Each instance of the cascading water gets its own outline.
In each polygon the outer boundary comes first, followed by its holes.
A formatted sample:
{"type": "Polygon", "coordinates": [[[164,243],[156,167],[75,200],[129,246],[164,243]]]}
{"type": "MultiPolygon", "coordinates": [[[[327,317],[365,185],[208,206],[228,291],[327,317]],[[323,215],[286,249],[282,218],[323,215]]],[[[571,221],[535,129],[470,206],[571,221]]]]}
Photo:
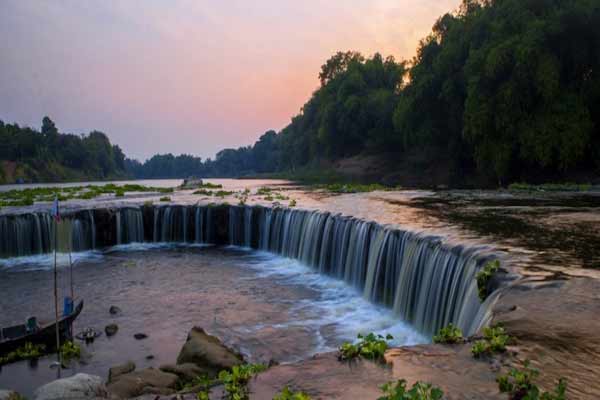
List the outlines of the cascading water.
{"type": "MultiPolygon", "coordinates": [[[[144,236],[156,242],[187,242],[235,245],[263,250],[298,260],[324,274],[343,280],[355,288],[369,301],[388,307],[424,334],[432,335],[449,323],[455,324],[467,334],[472,334],[479,328],[487,308],[478,299],[475,275],[479,267],[487,258],[482,248],[446,245],[439,238],[326,212],[293,209],[240,206],[176,206],[156,206],[146,212],[139,208],[129,207],[106,213],[99,221],[92,211],[81,211],[70,217],[73,250],[78,251],[96,248],[96,236],[103,235],[102,245],[121,244],[144,241],[144,236]],[[112,229],[116,236],[104,235],[105,229],[112,229]],[[153,231],[144,233],[144,226],[153,231]]],[[[35,213],[15,216],[0,216],[0,254],[2,258],[51,252],[52,220],[48,214],[35,213]]]]}
{"type": "Polygon", "coordinates": [[[124,244],[135,243],[144,241],[144,227],[142,211],[138,208],[123,208],[118,210],[116,217],[116,230],[117,244],[124,244]]]}

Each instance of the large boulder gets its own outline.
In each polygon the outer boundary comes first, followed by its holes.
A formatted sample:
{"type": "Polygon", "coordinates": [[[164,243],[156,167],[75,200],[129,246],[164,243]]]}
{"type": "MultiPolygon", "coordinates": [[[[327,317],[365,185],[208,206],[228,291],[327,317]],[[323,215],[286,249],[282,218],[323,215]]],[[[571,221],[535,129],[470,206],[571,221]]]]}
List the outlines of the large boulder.
{"type": "Polygon", "coordinates": [[[23,397],[18,394],[17,392],[9,390],[4,390],[0,389],[0,400],[21,400],[23,397]]]}
{"type": "Polygon", "coordinates": [[[177,375],[165,372],[152,368],[147,368],[142,370],[132,372],[120,375],[116,377],[108,384],[107,388],[110,394],[118,398],[130,398],[150,393],[163,394],[170,394],[174,393],[178,379],[177,375]]]}
{"type": "Polygon", "coordinates": [[[181,350],[177,360],[178,365],[189,363],[194,364],[199,367],[202,371],[212,377],[216,376],[218,372],[224,369],[229,369],[236,365],[243,364],[244,361],[242,356],[226,346],[217,338],[206,333],[202,328],[194,327],[189,334],[186,342],[181,350]]]}
{"type": "Polygon", "coordinates": [[[118,365],[110,368],[109,370],[108,379],[108,383],[110,383],[114,381],[120,376],[132,372],[136,369],[136,364],[131,361],[129,361],[124,364],[118,365]]]}
{"type": "Polygon", "coordinates": [[[34,394],[34,400],[83,400],[104,399],[108,398],[108,392],[100,377],[81,373],[79,373],[71,377],[53,381],[37,389],[34,394]]]}

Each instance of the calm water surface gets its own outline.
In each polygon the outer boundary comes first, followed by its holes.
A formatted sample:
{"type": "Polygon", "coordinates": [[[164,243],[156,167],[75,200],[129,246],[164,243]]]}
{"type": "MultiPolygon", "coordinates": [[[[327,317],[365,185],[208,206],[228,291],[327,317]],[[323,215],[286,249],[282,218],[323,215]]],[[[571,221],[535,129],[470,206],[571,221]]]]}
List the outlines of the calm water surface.
{"type": "MultiPolygon", "coordinates": [[[[185,247],[170,245],[143,245],[139,244],[112,249],[105,253],[82,254],[74,269],[76,296],[85,299],[85,307],[75,326],[75,332],[87,327],[102,331],[108,323],[119,324],[119,333],[108,339],[104,334],[89,346],[83,345],[86,353],[85,362],[63,371],[63,376],[83,372],[99,375],[105,378],[111,366],[131,360],[140,368],[174,362],[190,328],[195,325],[203,327],[246,355],[251,362],[290,362],[306,358],[315,353],[333,350],[345,340],[353,340],[359,332],[375,331],[394,335],[396,344],[421,343],[428,341],[387,311],[362,299],[358,293],[343,283],[320,275],[292,260],[239,248],[185,247]],[[116,305],[123,310],[122,314],[113,317],[108,310],[111,305],[116,305]],[[139,341],[134,339],[133,334],[146,333],[149,338],[139,341]]],[[[0,269],[1,314],[0,325],[4,326],[20,322],[28,315],[52,317],[53,313],[51,260],[39,256],[16,263],[5,263],[0,269]]],[[[26,361],[3,367],[0,373],[0,387],[17,390],[29,396],[35,388],[55,378],[57,372],[48,367],[55,357],[48,357],[39,361],[35,368],[26,361]]],[[[60,275],[61,293],[67,293],[69,285],[68,270],[62,256],[60,275]]]]}

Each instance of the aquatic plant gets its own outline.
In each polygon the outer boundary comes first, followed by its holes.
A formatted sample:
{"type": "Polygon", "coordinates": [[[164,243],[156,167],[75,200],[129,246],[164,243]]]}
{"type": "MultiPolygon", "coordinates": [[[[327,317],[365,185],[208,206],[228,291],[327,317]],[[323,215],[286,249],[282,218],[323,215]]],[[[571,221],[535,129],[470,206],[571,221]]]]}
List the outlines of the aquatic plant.
{"type": "Polygon", "coordinates": [[[79,359],[81,355],[81,351],[80,346],[72,341],[67,341],[61,345],[60,350],[61,355],[63,360],[78,359],[79,359]]]}
{"type": "Polygon", "coordinates": [[[448,326],[441,328],[438,334],[433,337],[434,343],[447,344],[453,344],[460,343],[464,341],[463,335],[461,329],[457,327],[450,323],[448,326]]]}
{"type": "Polygon", "coordinates": [[[492,277],[498,270],[500,268],[500,264],[499,260],[493,260],[486,263],[481,270],[477,273],[476,277],[478,288],[479,299],[483,302],[487,297],[489,295],[487,286],[489,281],[492,277]]]}
{"type": "Polygon", "coordinates": [[[309,400],[312,398],[306,394],[302,392],[295,392],[290,390],[288,386],[285,386],[281,392],[273,397],[273,400],[309,400]]]}
{"type": "Polygon", "coordinates": [[[272,191],[272,189],[268,187],[261,187],[256,191],[256,195],[260,196],[269,195],[272,191]]]}
{"type": "Polygon", "coordinates": [[[0,365],[7,364],[22,360],[36,359],[40,357],[45,354],[46,347],[41,344],[34,344],[27,342],[21,347],[12,352],[11,352],[0,358],[0,365]]]}
{"type": "Polygon", "coordinates": [[[382,185],[377,183],[373,184],[364,184],[342,183],[335,183],[322,186],[326,191],[333,193],[363,193],[375,191],[388,191],[395,190],[395,188],[382,185]]]}
{"type": "Polygon", "coordinates": [[[519,400],[523,399],[530,400],[566,400],[566,394],[567,382],[565,378],[560,378],[556,387],[553,392],[544,392],[533,382],[539,375],[539,370],[530,367],[529,361],[525,361],[523,369],[512,368],[506,375],[499,375],[496,380],[498,384],[501,393],[508,393],[510,400],[519,400]]]}
{"type": "Polygon", "coordinates": [[[367,335],[358,334],[358,341],[355,343],[345,342],[339,349],[338,360],[350,360],[358,357],[362,357],[371,360],[382,360],[385,352],[388,348],[388,341],[393,339],[393,336],[389,335],[389,334],[385,337],[381,335],[377,335],[372,332],[367,335]]]}
{"type": "Polygon", "coordinates": [[[475,342],[471,349],[473,356],[477,358],[481,357],[485,355],[489,355],[506,351],[506,346],[511,341],[511,337],[506,332],[502,326],[496,325],[497,326],[484,328],[483,333],[483,340],[479,340],[475,342]]]}
{"type": "Polygon", "coordinates": [[[539,185],[535,185],[524,183],[513,183],[508,186],[508,189],[512,191],[572,191],[570,192],[588,191],[592,188],[592,184],[588,183],[581,184],[569,182],[563,183],[548,183],[539,185]]]}
{"type": "Polygon", "coordinates": [[[434,387],[432,384],[420,382],[415,383],[409,391],[406,380],[402,379],[395,382],[388,382],[380,387],[384,394],[384,396],[378,398],[378,400],[440,400],[443,396],[443,391],[437,387],[434,387]]]}
{"type": "Polygon", "coordinates": [[[224,386],[226,394],[226,399],[231,400],[244,400],[248,399],[248,393],[247,384],[252,376],[267,369],[267,366],[260,364],[245,364],[237,366],[233,366],[231,371],[224,370],[219,373],[218,378],[224,386]]]}

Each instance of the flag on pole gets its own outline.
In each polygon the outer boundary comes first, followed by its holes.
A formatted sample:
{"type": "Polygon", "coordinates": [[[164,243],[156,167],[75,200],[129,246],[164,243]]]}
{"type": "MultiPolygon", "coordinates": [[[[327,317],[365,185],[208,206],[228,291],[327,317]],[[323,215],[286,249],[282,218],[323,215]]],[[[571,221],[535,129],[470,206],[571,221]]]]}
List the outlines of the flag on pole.
{"type": "Polygon", "coordinates": [[[51,215],[58,223],[61,219],[60,216],[59,201],[57,196],[56,196],[52,206],[51,215]]]}

